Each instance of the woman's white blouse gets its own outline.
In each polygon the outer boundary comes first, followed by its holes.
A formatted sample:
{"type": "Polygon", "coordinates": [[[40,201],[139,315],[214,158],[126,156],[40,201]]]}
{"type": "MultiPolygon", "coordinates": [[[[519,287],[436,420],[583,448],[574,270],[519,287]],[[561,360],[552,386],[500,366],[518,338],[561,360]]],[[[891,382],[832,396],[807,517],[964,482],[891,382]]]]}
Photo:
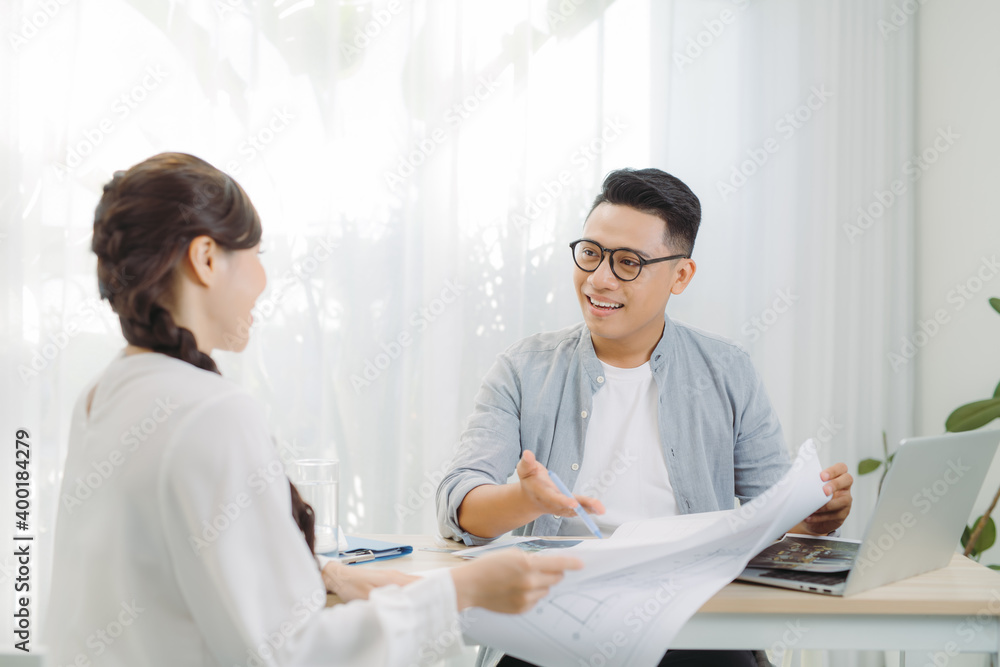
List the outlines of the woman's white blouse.
{"type": "Polygon", "coordinates": [[[52,585],[44,634],[51,665],[195,666],[322,665],[407,665],[431,662],[453,652],[459,641],[454,585],[448,572],[436,572],[406,587],[390,586],[373,591],[370,599],[325,609],[325,588],[317,565],[292,517],[289,485],[265,425],[264,407],[231,381],[163,354],[147,353],[115,359],[97,381],[88,417],[85,391],[74,412],[56,527],[52,585]]]}

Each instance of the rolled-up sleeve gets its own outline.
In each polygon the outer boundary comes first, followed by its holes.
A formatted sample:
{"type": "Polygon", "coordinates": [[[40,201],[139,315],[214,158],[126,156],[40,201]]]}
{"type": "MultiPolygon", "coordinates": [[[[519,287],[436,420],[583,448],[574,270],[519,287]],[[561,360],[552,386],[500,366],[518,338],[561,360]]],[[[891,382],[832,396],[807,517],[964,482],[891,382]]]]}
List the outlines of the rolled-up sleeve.
{"type": "Polygon", "coordinates": [[[500,356],[487,374],[475,400],[475,407],[460,438],[456,454],[447,473],[438,486],[436,497],[438,524],[443,537],[462,541],[468,545],[484,545],[496,539],[483,538],[464,531],[458,523],[458,510],[465,497],[473,489],[484,484],[504,484],[515,468],[521,455],[521,391],[518,376],[507,354],[500,356]]]}

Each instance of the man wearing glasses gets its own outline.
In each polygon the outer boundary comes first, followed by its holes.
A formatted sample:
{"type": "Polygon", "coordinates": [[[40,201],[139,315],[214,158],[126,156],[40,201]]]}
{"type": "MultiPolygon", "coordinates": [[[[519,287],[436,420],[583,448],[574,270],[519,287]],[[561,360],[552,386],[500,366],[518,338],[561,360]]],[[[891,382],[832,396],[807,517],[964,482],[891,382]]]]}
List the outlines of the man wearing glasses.
{"type": "MultiPolygon", "coordinates": [[[[791,463],[780,425],[747,353],[731,341],[671,320],[664,311],[671,294],[681,294],[696,274],[691,256],[700,220],[700,201],[682,181],[658,169],[622,170],[609,173],[584,225],[582,238],[570,244],[574,265],[573,280],[585,321],[568,329],[529,336],[502,353],[485,378],[451,469],[437,489],[438,523],[444,536],[481,546],[510,531],[527,535],[589,535],[575,511],[578,504],[592,514],[605,536],[627,521],[669,515],[732,509],[734,496],[746,503],[778,481],[791,463]],[[572,497],[561,494],[548,475],[551,470],[574,492],[572,497]],[[516,470],[518,481],[505,482],[516,470]]],[[[840,527],[850,511],[852,478],[842,462],[821,473],[830,501],[793,530],[822,536],[840,527]]],[[[756,665],[752,653],[731,651],[669,651],[661,664],[756,665]]],[[[492,665],[500,654],[491,648],[481,652],[481,664],[492,665]]],[[[526,664],[507,655],[500,665],[526,664]]]]}

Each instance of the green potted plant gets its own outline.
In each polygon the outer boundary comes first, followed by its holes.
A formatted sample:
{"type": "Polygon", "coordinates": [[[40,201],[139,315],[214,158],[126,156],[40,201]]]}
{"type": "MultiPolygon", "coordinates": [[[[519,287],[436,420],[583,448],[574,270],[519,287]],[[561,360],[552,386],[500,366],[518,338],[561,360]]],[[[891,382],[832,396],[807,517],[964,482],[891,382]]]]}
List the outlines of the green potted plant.
{"type": "MultiPolygon", "coordinates": [[[[946,419],[945,428],[947,432],[957,432],[973,430],[982,427],[1000,417],[1000,383],[998,383],[992,397],[963,405],[954,410],[946,419]]],[[[964,555],[978,561],[982,553],[992,546],[996,539],[996,524],[991,514],[1000,499],[1000,489],[998,489],[985,513],[976,520],[972,526],[966,526],[960,542],[964,548],[964,555]]],[[[882,468],[883,473],[879,483],[879,492],[886,474],[891,466],[894,454],[890,455],[887,446],[886,435],[883,430],[883,448],[885,459],[866,458],[858,464],[858,476],[865,475],[882,468]]],[[[1000,299],[993,297],[988,302],[1000,314],[1000,299]]],[[[991,569],[1000,570],[1000,565],[990,565],[991,569]]]]}

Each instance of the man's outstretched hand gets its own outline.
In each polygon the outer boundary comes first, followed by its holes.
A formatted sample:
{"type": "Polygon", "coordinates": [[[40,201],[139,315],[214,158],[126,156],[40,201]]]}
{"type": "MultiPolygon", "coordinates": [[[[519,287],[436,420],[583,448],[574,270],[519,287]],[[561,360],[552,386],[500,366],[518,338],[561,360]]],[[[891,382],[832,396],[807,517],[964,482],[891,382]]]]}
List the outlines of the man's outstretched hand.
{"type": "Polygon", "coordinates": [[[591,514],[604,514],[605,509],[600,500],[582,495],[575,495],[571,498],[561,493],[549,476],[547,469],[538,462],[532,451],[525,451],[515,469],[520,481],[520,489],[526,500],[534,506],[540,514],[551,514],[562,517],[575,517],[578,504],[591,514]]]}

